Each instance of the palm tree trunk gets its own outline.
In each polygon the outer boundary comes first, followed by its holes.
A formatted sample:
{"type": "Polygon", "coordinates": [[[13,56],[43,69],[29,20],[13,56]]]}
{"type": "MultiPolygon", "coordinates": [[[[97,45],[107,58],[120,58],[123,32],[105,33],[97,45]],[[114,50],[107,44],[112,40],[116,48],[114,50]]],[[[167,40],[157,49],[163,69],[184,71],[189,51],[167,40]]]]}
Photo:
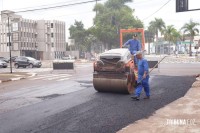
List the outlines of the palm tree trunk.
{"type": "Polygon", "coordinates": [[[191,52],[192,42],[192,36],[190,37],[190,41],[189,52],[189,56],[192,56],[192,50],[191,52]]]}
{"type": "Polygon", "coordinates": [[[156,34],[156,43],[155,54],[158,54],[158,31],[156,34]]]}
{"type": "Polygon", "coordinates": [[[192,45],[190,40],[189,52],[189,56],[192,56],[191,45],[192,45]]]}
{"type": "Polygon", "coordinates": [[[170,45],[171,41],[169,41],[169,49],[168,47],[169,51],[169,56],[171,53],[171,49],[170,45]]]}
{"type": "Polygon", "coordinates": [[[148,55],[150,55],[150,41],[148,41],[148,55]]]}

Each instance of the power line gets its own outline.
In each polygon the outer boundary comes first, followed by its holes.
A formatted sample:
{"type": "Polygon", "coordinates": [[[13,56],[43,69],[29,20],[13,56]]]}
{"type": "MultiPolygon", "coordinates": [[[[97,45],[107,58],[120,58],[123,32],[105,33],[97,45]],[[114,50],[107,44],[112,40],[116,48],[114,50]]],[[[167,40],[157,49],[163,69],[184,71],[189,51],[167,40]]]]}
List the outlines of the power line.
{"type": "Polygon", "coordinates": [[[100,0],[91,0],[89,1],[81,2],[69,4],[63,5],[54,6],[41,8],[33,9],[18,11],[14,12],[16,13],[20,13],[29,12],[36,11],[45,10],[57,8],[61,8],[71,6],[80,5],[94,2],[98,1],[102,1],[100,0]]]}
{"type": "Polygon", "coordinates": [[[142,20],[143,21],[149,18],[158,12],[172,0],[168,0],[166,3],[153,13],[147,17],[142,20]]]}
{"type": "MultiPolygon", "coordinates": [[[[61,2],[57,3],[47,4],[38,6],[30,7],[21,8],[15,9],[11,9],[15,11],[16,10],[27,10],[31,8],[37,8],[35,7],[41,8],[45,6],[51,6],[60,4],[64,4],[72,2],[74,2],[74,0],[70,0],[70,1],[61,2]]],[[[81,0],[79,0],[79,1],[80,1],[81,0]]]]}

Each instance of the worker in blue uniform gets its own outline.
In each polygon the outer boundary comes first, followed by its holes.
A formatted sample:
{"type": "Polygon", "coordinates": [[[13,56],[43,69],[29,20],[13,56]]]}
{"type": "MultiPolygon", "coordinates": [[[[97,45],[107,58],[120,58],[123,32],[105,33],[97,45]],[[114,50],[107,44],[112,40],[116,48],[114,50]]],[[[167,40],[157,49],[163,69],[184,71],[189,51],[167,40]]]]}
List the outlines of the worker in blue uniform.
{"type": "Polygon", "coordinates": [[[150,99],[150,93],[149,78],[149,68],[147,60],[143,58],[143,52],[141,51],[137,51],[139,52],[136,52],[135,56],[137,57],[138,61],[138,75],[137,86],[135,90],[135,94],[132,95],[131,98],[137,100],[139,100],[139,98],[143,88],[144,88],[145,94],[146,92],[146,97],[143,99],[150,99]]]}
{"type": "MultiPolygon", "coordinates": [[[[141,46],[140,42],[137,38],[137,34],[134,34],[133,37],[133,39],[130,39],[122,46],[125,47],[129,46],[129,50],[132,55],[134,55],[136,52],[141,50],[141,46]]],[[[136,57],[134,57],[134,62],[137,66],[138,61],[136,57]]]]}

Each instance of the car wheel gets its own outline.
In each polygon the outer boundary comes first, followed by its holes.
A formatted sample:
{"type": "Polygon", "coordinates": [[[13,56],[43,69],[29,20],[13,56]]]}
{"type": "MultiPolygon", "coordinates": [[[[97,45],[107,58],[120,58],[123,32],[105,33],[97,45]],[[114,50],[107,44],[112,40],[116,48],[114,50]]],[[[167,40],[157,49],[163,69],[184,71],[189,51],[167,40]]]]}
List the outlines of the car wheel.
{"type": "Polygon", "coordinates": [[[20,67],[18,66],[20,65],[16,64],[14,65],[16,69],[20,67]]]}
{"type": "Polygon", "coordinates": [[[29,68],[33,68],[33,64],[29,64],[29,68]]]}

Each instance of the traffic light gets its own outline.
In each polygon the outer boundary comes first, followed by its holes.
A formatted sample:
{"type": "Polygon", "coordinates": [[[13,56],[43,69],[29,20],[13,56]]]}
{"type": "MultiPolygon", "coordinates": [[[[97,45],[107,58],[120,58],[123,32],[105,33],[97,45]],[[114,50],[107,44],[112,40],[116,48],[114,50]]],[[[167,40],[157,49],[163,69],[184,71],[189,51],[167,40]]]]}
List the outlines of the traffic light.
{"type": "Polygon", "coordinates": [[[188,11],[188,0],[176,0],[176,12],[181,12],[188,11]]]}

